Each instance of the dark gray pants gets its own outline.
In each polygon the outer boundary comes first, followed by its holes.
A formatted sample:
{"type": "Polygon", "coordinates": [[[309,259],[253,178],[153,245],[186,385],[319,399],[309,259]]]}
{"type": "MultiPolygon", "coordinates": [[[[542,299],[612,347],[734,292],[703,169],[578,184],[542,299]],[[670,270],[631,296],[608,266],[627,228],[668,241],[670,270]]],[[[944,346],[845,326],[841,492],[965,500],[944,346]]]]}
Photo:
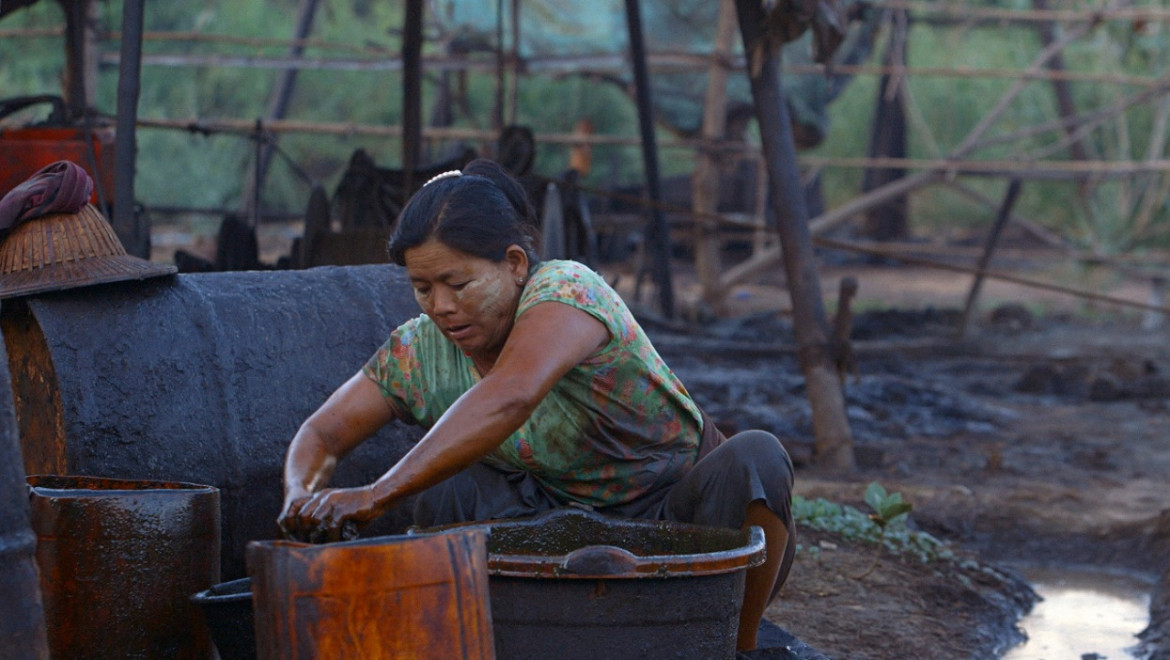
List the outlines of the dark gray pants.
{"type": "MultiPolygon", "coordinates": [[[[782,521],[790,535],[777,587],[785,581],[795,550],[795,532],[790,511],[794,476],[790,457],[778,439],[769,432],[754,430],[739,433],[711,450],[678,482],[621,505],[596,509],[599,513],[621,517],[690,523],[738,529],[743,526],[747,507],[751,502],[760,501],[782,521]]],[[[418,495],[415,502],[414,525],[423,528],[455,523],[532,516],[565,505],[550,494],[529,472],[504,470],[482,463],[478,463],[418,495]]]]}

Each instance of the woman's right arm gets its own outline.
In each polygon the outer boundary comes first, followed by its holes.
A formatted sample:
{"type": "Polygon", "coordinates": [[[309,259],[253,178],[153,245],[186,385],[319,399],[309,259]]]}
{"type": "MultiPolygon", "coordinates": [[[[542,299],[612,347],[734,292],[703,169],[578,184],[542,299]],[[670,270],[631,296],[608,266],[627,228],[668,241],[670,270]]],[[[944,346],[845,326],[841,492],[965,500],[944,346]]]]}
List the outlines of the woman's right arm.
{"type": "Polygon", "coordinates": [[[300,508],[314,493],[327,485],[338,461],[388,423],[396,419],[397,415],[384,396],[379,386],[359,371],[340,387],[303,423],[294,437],[287,452],[284,468],[284,505],[277,523],[286,534],[299,537],[301,530],[297,529],[296,516],[300,508]]]}

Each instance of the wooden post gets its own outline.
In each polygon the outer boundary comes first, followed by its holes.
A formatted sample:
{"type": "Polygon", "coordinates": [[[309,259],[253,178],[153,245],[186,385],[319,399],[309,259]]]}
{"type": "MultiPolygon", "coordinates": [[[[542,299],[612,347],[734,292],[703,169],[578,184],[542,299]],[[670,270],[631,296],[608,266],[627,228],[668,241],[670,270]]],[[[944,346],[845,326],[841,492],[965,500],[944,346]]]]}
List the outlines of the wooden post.
{"type": "MultiPolygon", "coordinates": [[[[1077,116],[1076,106],[1069,81],[1054,77],[1051,82],[1060,118],[1065,122],[1065,131],[1067,135],[1069,154],[1073,160],[1085,161],[1090,159],[1090,150],[1094,150],[1092,142],[1084,139],[1084,135],[1078,135],[1078,127],[1068,120],[1077,116]]],[[[1094,181],[1090,177],[1077,181],[1076,188],[1083,210],[1089,218],[1093,218],[1096,213],[1094,209],[1093,196],[1094,181]]],[[[1037,32],[1043,46],[1047,47],[1057,40],[1058,26],[1052,21],[1041,21],[1036,24],[1037,32]]],[[[1046,70],[1054,72],[1064,72],[1066,68],[1062,52],[1057,52],[1045,64],[1046,70]]],[[[1047,11],[1049,7],[1047,0],[1032,0],[1033,8],[1038,11],[1047,11]]]]}
{"type": "MultiPolygon", "coordinates": [[[[905,74],[883,74],[878,89],[868,155],[874,157],[906,158],[906,144],[906,121],[903,96],[900,90],[905,74]]],[[[864,235],[873,240],[900,240],[908,237],[907,196],[900,196],[869,210],[866,215],[864,235]]],[[[889,11],[890,34],[883,60],[884,66],[897,67],[906,65],[906,42],[908,34],[908,18],[906,9],[889,11]]],[[[906,169],[881,167],[866,169],[861,190],[867,192],[904,177],[906,169]]]]}
{"type": "Polygon", "coordinates": [[[144,217],[139,217],[136,211],[134,184],[137,152],[136,135],[137,112],[140,92],[140,79],[145,0],[125,0],[123,7],[119,68],[115,146],[115,191],[113,228],[128,254],[146,259],[150,259],[150,241],[149,228],[144,217]]]}
{"type": "Polygon", "coordinates": [[[519,79],[521,70],[520,55],[521,27],[520,16],[521,4],[520,0],[512,0],[510,17],[511,23],[511,42],[510,46],[511,74],[509,80],[508,100],[506,125],[515,125],[519,101],[519,79]]]}
{"type": "Polygon", "coordinates": [[[107,190],[99,171],[93,126],[94,120],[92,110],[96,103],[96,91],[99,55],[99,14],[98,3],[93,0],[59,0],[66,18],[64,33],[66,56],[64,79],[66,114],[65,119],[71,121],[81,118],[87,144],[84,163],[94,175],[94,183],[99,209],[110,219],[112,212],[110,205],[113,190],[107,190]]]}
{"type": "Polygon", "coordinates": [[[494,105],[492,111],[492,127],[498,135],[505,123],[506,91],[505,93],[506,69],[504,15],[504,0],[497,0],[496,5],[497,14],[496,19],[496,81],[494,105]]]}
{"type": "MultiPolygon", "coordinates": [[[[733,0],[721,0],[718,17],[712,61],[708,69],[708,80],[702,124],[703,145],[722,139],[726,136],[727,79],[728,75],[726,61],[730,59],[736,31],[735,8],[733,0]]],[[[696,274],[699,282],[701,300],[716,314],[721,314],[725,307],[723,292],[719,279],[721,268],[721,244],[716,223],[701,216],[694,221],[693,244],[696,274]]],[[[693,182],[693,206],[697,214],[714,214],[718,212],[721,171],[720,153],[715,149],[705,146],[698,152],[693,182]]]]}
{"type": "MultiPolygon", "coordinates": [[[[259,141],[256,147],[257,160],[246,184],[243,199],[246,206],[244,215],[253,219],[253,225],[258,224],[259,214],[259,192],[262,188],[272,159],[274,135],[264,133],[258,130],[259,141]]],[[[294,90],[298,69],[294,67],[283,70],[270,94],[265,115],[266,121],[279,120],[284,118],[294,90]]],[[[320,0],[302,0],[288,53],[289,58],[300,58],[304,50],[303,40],[309,35],[320,0]]]]}
{"type": "Polygon", "coordinates": [[[1021,183],[1019,179],[1011,179],[1002,203],[978,264],[977,270],[967,297],[965,306],[958,328],[958,338],[962,339],[966,332],[983,283],[987,267],[996,247],[1003,228],[1011,217],[1012,210],[1021,188],[1021,183]]]}
{"type": "Polygon", "coordinates": [[[92,0],[59,0],[65,15],[65,29],[64,36],[66,53],[65,72],[65,100],[71,116],[77,116],[94,106],[96,98],[96,85],[98,69],[98,26],[97,3],[92,0]]]}
{"type": "Polygon", "coordinates": [[[764,32],[766,15],[760,0],[736,0],[738,18],[747,59],[747,67],[764,156],[767,167],[772,204],[777,219],[787,283],[793,306],[794,328],[800,365],[806,380],[815,436],[814,460],[818,466],[831,471],[852,471],[855,467],[852,435],[845,412],[842,381],[828,349],[829,332],[816,269],[803,190],[799,175],[789,113],[781,84],[777,57],[764,32]]]}
{"type": "Polygon", "coordinates": [[[641,20],[639,0],[625,0],[631,55],[633,65],[642,145],[642,151],[648,194],[652,204],[651,219],[645,233],[645,246],[653,252],[653,262],[655,281],[658,288],[660,311],[666,318],[673,318],[674,302],[669,261],[670,257],[670,235],[659,205],[661,200],[656,135],[654,131],[652,102],[641,20]]]}
{"type": "MultiPolygon", "coordinates": [[[[1054,77],[1051,81],[1059,115],[1062,120],[1069,120],[1077,115],[1076,107],[1069,81],[1054,77]]],[[[1075,160],[1090,160],[1086,147],[1091,148],[1091,144],[1075,136],[1077,127],[1071,123],[1067,123],[1064,130],[1073,140],[1069,145],[1070,156],[1075,160]]],[[[1042,44],[1046,47],[1057,41],[1057,25],[1051,21],[1041,21],[1035,25],[1042,44]]],[[[1046,70],[1063,73],[1066,69],[1062,52],[1057,52],[1045,64],[1046,70]]],[[[1049,10],[1048,0],[1032,0],[1033,9],[1041,12],[1049,10]]]]}
{"type": "Polygon", "coordinates": [[[422,65],[421,54],[423,37],[424,7],[423,0],[406,0],[402,50],[403,70],[403,142],[402,147],[403,193],[404,199],[409,198],[414,189],[414,173],[420,164],[421,142],[422,65]]]}

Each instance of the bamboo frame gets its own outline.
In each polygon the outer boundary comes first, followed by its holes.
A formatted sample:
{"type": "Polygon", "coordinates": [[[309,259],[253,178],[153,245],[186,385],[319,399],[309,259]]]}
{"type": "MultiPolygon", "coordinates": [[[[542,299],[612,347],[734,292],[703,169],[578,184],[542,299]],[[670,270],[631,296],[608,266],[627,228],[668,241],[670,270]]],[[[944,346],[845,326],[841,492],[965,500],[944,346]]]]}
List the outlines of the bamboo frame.
{"type": "MultiPolygon", "coordinates": [[[[1170,10],[1130,7],[1125,1],[1103,10],[1005,10],[948,3],[878,0],[872,4],[875,8],[904,9],[918,14],[969,21],[998,21],[1003,23],[1072,22],[1062,40],[1048,47],[1027,70],[851,65],[786,65],[785,73],[917,76],[1013,79],[1015,84],[958,147],[945,157],[931,159],[851,158],[802,157],[799,162],[814,167],[886,167],[923,170],[891,186],[869,192],[810,222],[814,233],[827,231],[862,210],[890,198],[940,182],[953,184],[956,173],[1027,178],[1072,179],[1170,172],[1170,159],[1111,161],[1050,161],[1038,159],[1069,143],[1067,139],[1047,150],[1037,159],[971,161],[965,157],[972,151],[1010,140],[1012,135],[986,139],[981,137],[1023,87],[1032,81],[1059,80],[1140,87],[1145,89],[1130,100],[1077,118],[1081,135],[1135,103],[1166,93],[1168,77],[1049,71],[1041,64],[1078,36],[1102,21],[1170,21],[1170,10]]],[[[172,66],[246,66],[293,69],[395,70],[403,66],[394,49],[354,45],[311,39],[271,39],[173,32],[148,32],[143,37],[148,40],[197,41],[286,49],[291,45],[373,56],[378,59],[363,59],[245,56],[144,55],[143,65],[172,66]]],[[[627,70],[629,61],[622,55],[544,57],[521,60],[513,54],[505,55],[518,72],[551,74],[574,73],[584,68],[627,70]]],[[[402,127],[357,125],[350,123],[285,120],[265,123],[266,131],[345,135],[402,136],[402,127]]],[[[682,52],[663,52],[650,55],[648,64],[656,70],[704,70],[713,65],[742,70],[744,58],[682,52]]],[[[254,121],[219,119],[195,121],[138,119],[139,127],[252,135],[256,129],[254,121]]],[[[477,58],[433,56],[424,59],[424,66],[437,70],[496,71],[500,62],[494,57],[477,58]]],[[[759,158],[757,147],[700,139],[661,140],[659,147],[731,152],[759,158]]],[[[638,138],[611,135],[543,134],[537,140],[547,144],[638,145],[638,138]]],[[[478,129],[423,129],[427,139],[491,140],[496,134],[478,129]]],[[[0,30],[0,38],[62,36],[63,27],[0,30]]],[[[729,285],[741,274],[760,267],[760,259],[725,273],[721,283],[729,285]]],[[[1026,128],[1013,135],[1063,129],[1069,122],[1060,120],[1026,128]]],[[[693,215],[723,225],[760,227],[711,214],[693,215]]],[[[106,54],[102,62],[119,62],[117,54],[106,54]]],[[[1170,186],[1170,176],[1162,176],[1161,187],[1170,186]]],[[[121,34],[111,31],[102,37],[118,39],[121,34]]],[[[687,209],[671,209],[677,213],[687,213],[687,209]]]]}
{"type": "MultiPolygon", "coordinates": [[[[350,59],[341,58],[200,54],[144,54],[143,66],[180,67],[220,67],[311,70],[394,71],[403,68],[398,53],[390,48],[366,47],[309,39],[285,39],[255,38],[183,32],[150,32],[143,39],[159,41],[198,41],[270,48],[298,47],[359,53],[377,57],[350,59]]],[[[1157,77],[1120,74],[1042,70],[1021,74],[1020,70],[964,67],[919,67],[859,65],[783,64],[782,71],[792,74],[821,75],[831,74],[917,76],[1002,79],[1059,80],[1147,87],[1159,84],[1157,77]]],[[[619,72],[628,70],[628,58],[623,54],[545,56],[521,59],[513,53],[504,53],[504,62],[529,74],[569,74],[585,69],[600,72],[619,72]]],[[[730,70],[742,70],[746,63],[742,56],[713,57],[709,54],[680,51],[661,51],[648,55],[648,64],[657,71],[704,71],[715,62],[730,70]]],[[[424,68],[437,71],[474,71],[482,73],[496,73],[499,65],[495,57],[446,56],[437,54],[424,57],[424,68]]],[[[0,30],[0,38],[62,36],[63,28],[0,30]]],[[[117,66],[117,53],[104,53],[101,58],[102,63],[117,66]]],[[[119,39],[118,32],[102,33],[102,39],[119,39]]]]}
{"type": "MultiPolygon", "coordinates": [[[[1066,179],[1090,176],[1122,176],[1152,172],[1170,172],[1170,159],[1135,161],[1091,161],[965,160],[943,159],[801,156],[798,161],[812,167],[926,169],[956,174],[1010,175],[1033,179],[1066,179]]],[[[336,135],[359,135],[401,137],[402,126],[292,120],[263,121],[264,131],[272,133],[310,133],[336,135]]],[[[138,126],[143,128],[174,129],[205,134],[220,133],[251,135],[257,130],[255,120],[217,118],[181,120],[155,119],[139,119],[138,126]]],[[[639,138],[614,135],[549,134],[536,135],[538,142],[543,144],[633,146],[641,144],[639,138]]],[[[496,139],[495,132],[480,129],[431,127],[423,129],[424,137],[434,140],[458,140],[479,141],[496,139]]],[[[662,140],[660,146],[666,148],[740,151],[756,156],[759,150],[749,145],[737,145],[717,140],[662,140]]]]}
{"type": "MultiPolygon", "coordinates": [[[[1100,83],[1146,87],[1157,85],[1159,79],[1149,76],[1042,70],[1023,73],[1017,70],[963,67],[911,67],[901,66],[788,64],[781,67],[785,73],[810,75],[845,74],[921,76],[1020,80],[1064,80],[1072,82],[1100,83]]],[[[143,66],[365,71],[398,71],[402,69],[402,62],[395,57],[374,59],[356,59],[237,55],[193,54],[148,54],[143,56],[143,66]]],[[[528,74],[568,75],[585,70],[597,73],[617,73],[629,70],[628,59],[622,54],[525,58],[516,65],[528,74]]],[[[702,54],[658,52],[647,56],[649,65],[657,72],[702,71],[710,65],[711,57],[702,54]]],[[[437,71],[472,71],[491,74],[497,67],[496,59],[433,55],[424,58],[424,68],[437,71]]],[[[742,57],[736,57],[724,65],[730,70],[742,70],[745,65],[742,57]]],[[[118,65],[117,53],[103,53],[100,60],[103,64],[118,65]]]]}
{"type": "Polygon", "coordinates": [[[1157,21],[1170,21],[1170,9],[1132,8],[1089,10],[1036,10],[1002,9],[987,7],[975,7],[954,2],[919,2],[900,0],[876,0],[870,3],[874,8],[898,9],[929,14],[941,14],[959,19],[973,19],[1024,22],[1047,22],[1054,21],[1063,22],[1086,21],[1097,22],[1107,20],[1132,21],[1136,20],[1157,21]]]}

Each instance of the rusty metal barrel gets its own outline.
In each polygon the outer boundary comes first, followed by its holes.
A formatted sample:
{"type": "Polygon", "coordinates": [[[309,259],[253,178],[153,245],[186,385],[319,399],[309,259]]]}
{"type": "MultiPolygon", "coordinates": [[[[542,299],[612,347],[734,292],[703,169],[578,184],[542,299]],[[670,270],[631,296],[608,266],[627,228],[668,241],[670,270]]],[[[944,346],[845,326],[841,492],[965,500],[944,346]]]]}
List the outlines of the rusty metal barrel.
{"type": "Polygon", "coordinates": [[[49,656],[42,600],[35,561],[36,538],[30,527],[28,497],[17,434],[17,427],[4,347],[0,344],[0,595],[0,659],[46,660],[49,656]]]}
{"type": "MultiPolygon", "coordinates": [[[[222,569],[225,580],[245,577],[244,551],[248,541],[279,538],[275,522],[282,502],[281,472],[285,451],[298,426],[381,345],[395,326],[420,313],[402,269],[389,264],[279,271],[190,274],[138,282],[122,282],[4,302],[0,322],[7,342],[27,474],[95,474],[112,478],[192,482],[221,489],[223,537],[222,569]]],[[[412,427],[391,425],[340,463],[333,484],[352,485],[373,481],[405,453],[420,433],[412,427]]],[[[379,535],[404,530],[410,521],[397,509],[366,533],[379,535]]]]}
{"type": "Polygon", "coordinates": [[[207,660],[214,656],[211,641],[197,606],[190,602],[190,595],[216,583],[219,578],[220,523],[218,489],[196,484],[115,479],[81,476],[29,475],[32,526],[37,536],[36,560],[39,569],[50,651],[54,658],[163,658],[207,660]]]}
{"type": "Polygon", "coordinates": [[[366,540],[320,545],[286,541],[253,542],[248,546],[248,564],[252,577],[257,654],[261,660],[313,660],[317,658],[350,658],[492,660],[494,655],[485,534],[482,529],[467,529],[433,534],[377,537],[366,540]]]}

